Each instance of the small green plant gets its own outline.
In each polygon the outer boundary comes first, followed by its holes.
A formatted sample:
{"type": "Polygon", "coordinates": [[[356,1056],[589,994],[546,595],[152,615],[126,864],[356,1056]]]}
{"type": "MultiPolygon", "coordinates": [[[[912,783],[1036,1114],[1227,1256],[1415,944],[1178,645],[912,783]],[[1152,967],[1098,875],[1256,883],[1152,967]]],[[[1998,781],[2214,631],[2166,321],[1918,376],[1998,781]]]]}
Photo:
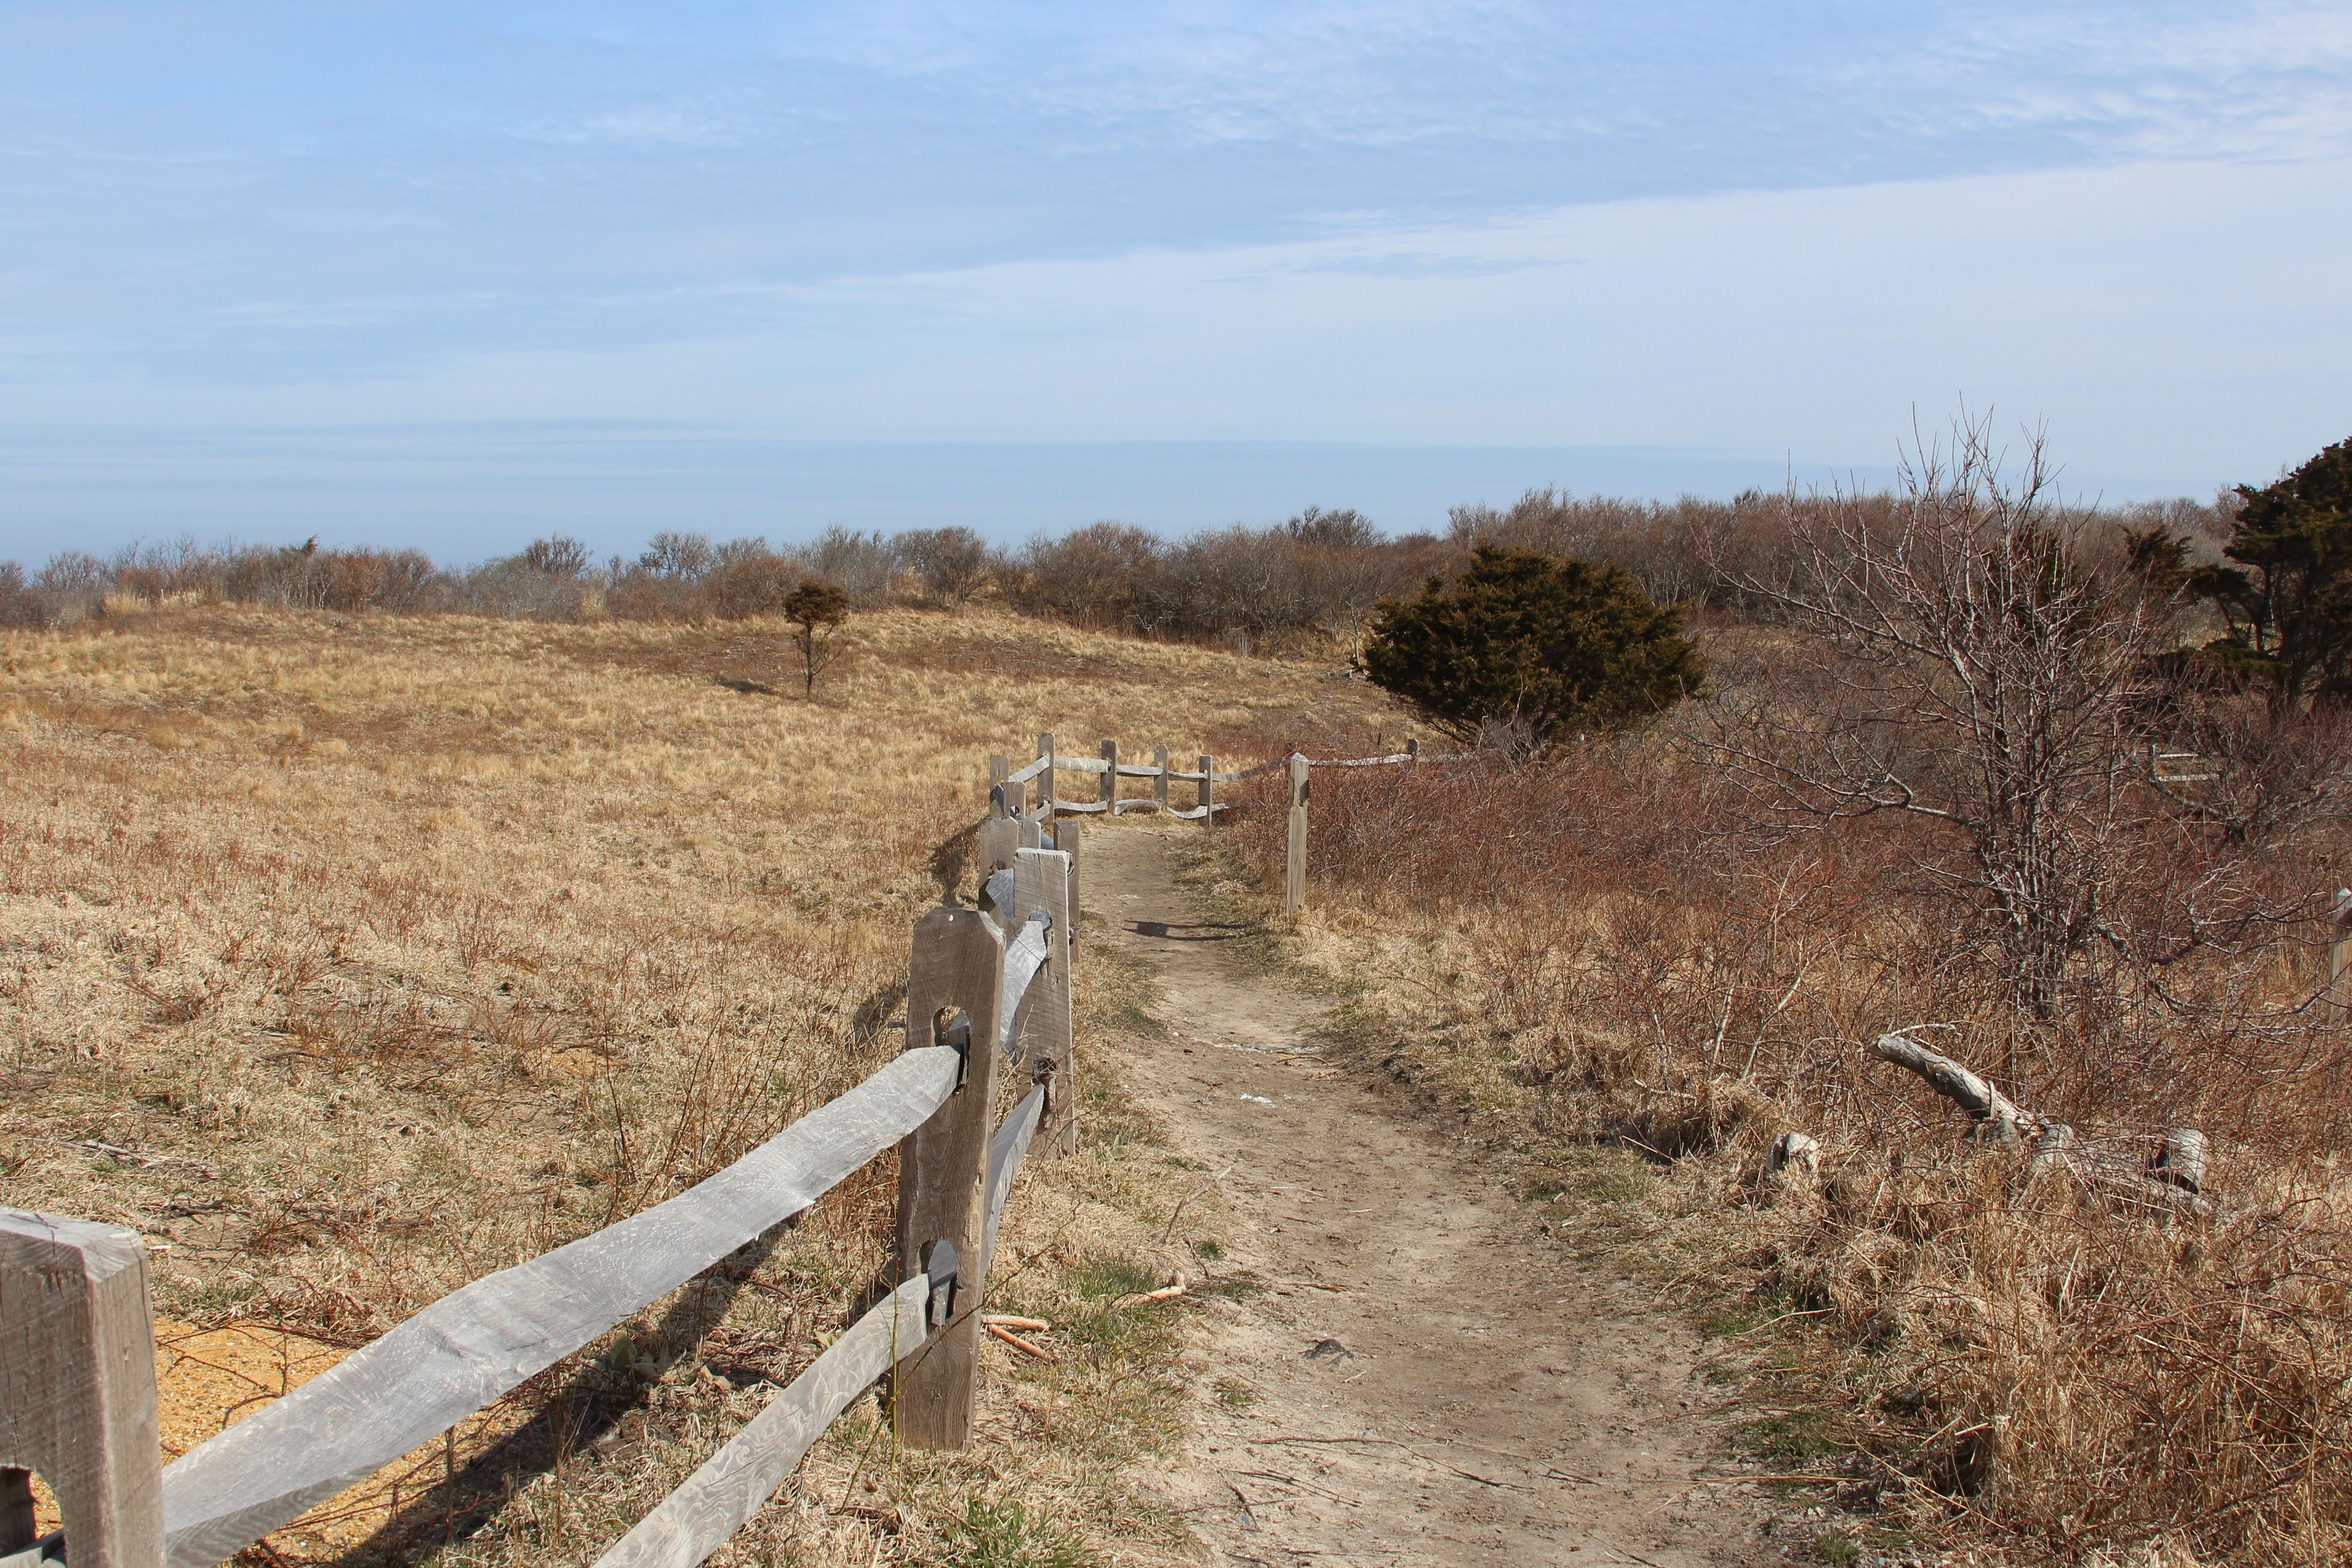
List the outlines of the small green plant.
{"type": "Polygon", "coordinates": [[[1811,1555],[1819,1562],[1839,1568],[1858,1562],[1862,1555],[1861,1548],[1844,1536],[1826,1532],[1817,1536],[1811,1545],[1811,1555]]]}
{"type": "Polygon", "coordinates": [[[944,1531],[943,1553],[933,1560],[940,1568],[1098,1568],[1105,1560],[1080,1538],[1016,1501],[969,1497],[962,1514],[950,1521],[944,1531]]]}
{"type": "Polygon", "coordinates": [[[1150,1269],[1133,1261],[1098,1253],[1077,1262],[1069,1274],[1070,1284],[1079,1294],[1093,1300],[1143,1294],[1161,1285],[1161,1279],[1150,1269]]]}

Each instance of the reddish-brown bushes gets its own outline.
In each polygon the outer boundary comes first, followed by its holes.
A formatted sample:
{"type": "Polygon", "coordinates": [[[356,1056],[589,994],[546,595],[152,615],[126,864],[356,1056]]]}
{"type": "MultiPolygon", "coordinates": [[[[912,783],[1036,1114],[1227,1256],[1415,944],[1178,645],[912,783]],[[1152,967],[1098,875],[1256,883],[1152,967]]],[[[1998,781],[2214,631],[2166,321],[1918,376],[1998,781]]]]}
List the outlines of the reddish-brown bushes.
{"type": "MultiPolygon", "coordinates": [[[[1530,1152],[1614,1142],[1666,1163],[1693,1230],[1677,1268],[1750,1284],[1801,1317],[1803,1373],[1861,1479],[1917,1519],[1958,1522],[2036,1561],[2171,1536],[2247,1563],[2336,1562],[2352,1538],[2352,1194],[2339,1163],[2352,1131],[2352,1023],[2320,1004],[2326,889],[2352,865],[2342,819],[2322,817],[2258,844],[2148,783],[2117,878],[2123,921],[2178,937],[2161,954],[2085,953],[2053,1018],[2021,1016],[1994,952],[1933,876],[1932,824],[1880,816],[1791,833],[1697,750],[1659,738],[1517,768],[1473,761],[1314,773],[1307,952],[1328,942],[1394,1028],[1380,1037],[1383,1059],[1453,1090],[1499,1140],[1530,1152]],[[2085,1174],[2033,1170],[2024,1152],[1966,1144],[1952,1109],[1861,1049],[1877,1033],[1906,1026],[1993,1075],[2019,1102],[2074,1125],[2085,1174]],[[2143,1171],[2168,1125],[2196,1125],[2215,1139],[2214,1218],[2192,1219],[2097,1173],[2143,1171]],[[1822,1139],[1822,1183],[1760,1184],[1766,1144],[1791,1128],[1822,1139]]],[[[1281,876],[1282,783],[1263,779],[1231,842],[1269,880],[1281,876]]]]}

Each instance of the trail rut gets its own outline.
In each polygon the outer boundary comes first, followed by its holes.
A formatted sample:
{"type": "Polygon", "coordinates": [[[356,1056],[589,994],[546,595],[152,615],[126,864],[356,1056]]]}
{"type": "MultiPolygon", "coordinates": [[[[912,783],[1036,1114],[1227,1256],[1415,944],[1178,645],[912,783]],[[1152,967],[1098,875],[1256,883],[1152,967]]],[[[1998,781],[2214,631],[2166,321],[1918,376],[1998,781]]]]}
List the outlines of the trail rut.
{"type": "Polygon", "coordinates": [[[1701,1379],[1697,1342],[1629,1281],[1576,1259],[1461,1148],[1380,1088],[1323,1063],[1308,1035],[1318,1003],[1235,962],[1235,928],[1206,922],[1174,875],[1175,835],[1128,826],[1089,837],[1086,900],[1090,940],[1118,944],[1159,971],[1179,1041],[1150,1057],[1100,1064],[1159,1117],[1185,1152],[1207,1163],[1241,1222],[1242,1246],[1216,1268],[1245,1268],[1270,1284],[1265,1292],[1214,1305],[1211,1415],[1168,1483],[1221,1562],[1264,1565],[1637,1563],[1678,1568],[1783,1561],[1760,1533],[1759,1500],[1727,1485],[1695,1486],[1730,1472],[1714,1458],[1722,1393],[1701,1379]]]}

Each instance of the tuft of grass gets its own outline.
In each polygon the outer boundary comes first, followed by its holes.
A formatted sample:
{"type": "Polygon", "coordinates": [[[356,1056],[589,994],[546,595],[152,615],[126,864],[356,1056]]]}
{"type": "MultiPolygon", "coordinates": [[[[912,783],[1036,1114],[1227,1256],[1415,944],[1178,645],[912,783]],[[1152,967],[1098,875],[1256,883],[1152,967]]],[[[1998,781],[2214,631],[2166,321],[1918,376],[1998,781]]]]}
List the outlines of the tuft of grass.
{"type": "Polygon", "coordinates": [[[1095,1300],[1140,1294],[1159,1287],[1163,1281],[1151,1268],[1127,1258],[1093,1252],[1082,1258],[1066,1271],[1071,1287],[1081,1296],[1095,1300]]]}
{"type": "Polygon", "coordinates": [[[1099,1568],[1107,1560],[1076,1533],[1016,1500],[1000,1500],[976,1495],[967,1500],[963,1512],[947,1527],[940,1554],[930,1560],[939,1568],[1099,1568]]]}

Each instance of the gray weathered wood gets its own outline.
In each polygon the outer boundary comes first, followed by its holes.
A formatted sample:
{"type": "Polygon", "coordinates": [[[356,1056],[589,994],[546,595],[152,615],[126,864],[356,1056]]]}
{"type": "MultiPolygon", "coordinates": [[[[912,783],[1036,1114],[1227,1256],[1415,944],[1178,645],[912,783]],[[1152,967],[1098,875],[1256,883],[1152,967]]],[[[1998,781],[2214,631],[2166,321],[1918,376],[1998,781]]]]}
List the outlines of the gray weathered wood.
{"type": "Polygon", "coordinates": [[[997,816],[1009,815],[1007,781],[1010,773],[1009,757],[994,753],[988,758],[990,786],[991,816],[997,816]]]}
{"type": "Polygon", "coordinates": [[[1118,780],[1121,771],[1118,762],[1118,745],[1116,740],[1108,738],[1099,742],[1102,765],[1097,798],[1107,812],[1116,815],[1116,803],[1118,797],[1118,780]]]}
{"type": "Polygon", "coordinates": [[[995,871],[1009,868],[1020,842],[1021,827],[1013,818],[992,816],[982,822],[975,835],[975,851],[981,877],[984,879],[995,871]]]}
{"type": "MultiPolygon", "coordinates": [[[[1045,965],[1047,952],[1047,921],[1043,916],[1021,923],[1013,939],[1006,944],[1003,962],[1003,977],[1000,996],[1000,1030],[995,1041],[1000,1049],[1011,1055],[1015,1047],[1017,1027],[1023,1021],[1022,1005],[1038,971],[1045,965]]],[[[1010,909],[1013,901],[1009,889],[1003,908],[1010,909]]]]}
{"type": "Polygon", "coordinates": [[[1015,771],[1009,773],[1005,782],[1012,785],[1023,785],[1046,773],[1050,761],[1045,755],[1040,754],[1031,763],[1015,771]]]}
{"type": "Polygon", "coordinates": [[[1014,923],[1013,911],[1013,902],[1014,877],[1011,868],[1012,852],[1008,850],[1005,866],[991,872],[982,881],[978,906],[993,918],[1001,927],[1010,927],[1014,923]]]}
{"type": "Polygon", "coordinates": [[[1286,867],[1286,912],[1296,914],[1305,908],[1307,889],[1307,822],[1310,763],[1305,755],[1295,752],[1289,756],[1289,790],[1286,867]]]}
{"type": "Polygon", "coordinates": [[[1881,1036],[1870,1047],[1873,1054],[1917,1074],[1939,1093],[1963,1109],[1973,1119],[1979,1134],[1999,1138],[2017,1137],[2021,1125],[2031,1124],[2034,1120],[1998,1092],[1990,1084],[1953,1059],[1925,1047],[1896,1033],[1881,1036]]]}
{"type": "MultiPolygon", "coordinates": [[[[145,1276],[146,1247],[135,1231],[0,1207],[0,1465],[38,1472],[56,1494],[74,1568],[161,1568],[164,1548],[152,1325],[145,1276]]],[[[0,1552],[35,1547],[29,1484],[19,1473],[10,1478],[16,1504],[0,1552]]]]}
{"type": "Polygon", "coordinates": [[[1108,803],[1099,801],[1085,802],[1064,800],[1057,803],[1056,810],[1061,814],[1081,814],[1091,815],[1107,813],[1109,809],[1108,803]]]}
{"type": "Polygon", "coordinates": [[[2150,1167],[2153,1177],[2193,1194],[2203,1191],[2210,1150],[2208,1140],[2200,1131],[2190,1128],[2177,1128],[2167,1131],[2159,1152],[2150,1167]]]}
{"type": "Polygon", "coordinates": [[[1059,1152],[1075,1152],[1076,1139],[1076,1070],[1072,1033],[1072,994],[1069,936],[1069,867],[1067,856],[1059,851],[1024,850],[1016,865],[1015,912],[1024,923],[1040,912],[1047,916],[1045,971],[1034,984],[1018,1038],[1018,1058],[1047,1090],[1042,1133],[1048,1148],[1059,1152]]]}
{"type": "Polygon", "coordinates": [[[693,1568],[722,1546],[760,1511],[832,1422],[894,1364],[923,1351],[931,1287],[929,1278],[917,1275],[886,1296],[623,1538],[596,1560],[595,1568],[693,1568]]]}
{"type": "Polygon", "coordinates": [[[1768,1157],[1768,1170],[1790,1179],[1810,1178],[1819,1173],[1820,1145],[1816,1140],[1799,1131],[1785,1131],[1775,1140],[1768,1157]]]}
{"type": "Polygon", "coordinates": [[[1154,766],[1157,773],[1153,782],[1153,800],[1161,810],[1166,810],[1169,805],[1170,773],[1169,769],[1170,752],[1166,744],[1158,744],[1154,750],[1154,766]]]}
{"type": "Polygon", "coordinates": [[[1204,828],[1213,827],[1213,797],[1214,768],[1213,755],[1202,754],[1198,757],[1199,778],[1197,808],[1199,818],[1204,828]]]}
{"type": "MultiPolygon", "coordinates": [[[[908,975],[908,1037],[909,1050],[924,1048],[959,1030],[962,1064],[961,1081],[934,1113],[900,1144],[898,1240],[901,1278],[926,1271],[935,1246],[950,1245],[959,1258],[979,1259],[984,1247],[984,1178],[989,1150],[1006,942],[996,921],[977,910],[943,906],[928,912],[915,926],[908,975]]],[[[970,1438],[978,1362],[977,1289],[921,1356],[895,1373],[891,1402],[893,1426],[902,1442],[919,1448],[961,1448],[970,1438]]]]}
{"type": "Polygon", "coordinates": [[[1040,813],[1024,816],[1014,819],[1017,830],[1017,849],[1034,849],[1043,847],[1044,836],[1044,816],[1042,809],[1040,813]]]}
{"type": "Polygon", "coordinates": [[[953,1049],[933,1047],[908,1053],[690,1191],[546,1255],[462,1287],[293,1392],[201,1445],[163,1473],[168,1560],[176,1568],[214,1564],[463,1419],[791,1215],[929,1117],[953,1092],[961,1059],[953,1049]]]}
{"type": "MultiPolygon", "coordinates": [[[[1056,755],[1055,766],[1058,771],[1101,776],[1105,771],[1105,763],[1101,759],[1062,755],[1056,755]]],[[[1066,801],[1061,804],[1064,810],[1069,809],[1071,803],[1066,801]]]]}
{"type": "Polygon", "coordinates": [[[1082,892],[1085,872],[1084,843],[1085,830],[1082,821],[1068,819],[1055,823],[1050,847],[1069,856],[1067,900],[1070,921],[1070,937],[1075,942],[1082,914],[1082,892]]]}
{"type": "Polygon", "coordinates": [[[993,1258],[1003,1212],[1045,1106],[1043,1087],[1032,1089],[1007,1116],[992,1141],[987,1187],[987,1211],[985,1238],[979,1276],[983,1287],[993,1258]]]}
{"type": "Polygon", "coordinates": [[[1036,743],[1040,761],[1044,765],[1038,779],[1041,793],[1040,808],[1047,819],[1051,819],[1058,805],[1058,761],[1055,732],[1046,731],[1038,733],[1036,743]]]}

